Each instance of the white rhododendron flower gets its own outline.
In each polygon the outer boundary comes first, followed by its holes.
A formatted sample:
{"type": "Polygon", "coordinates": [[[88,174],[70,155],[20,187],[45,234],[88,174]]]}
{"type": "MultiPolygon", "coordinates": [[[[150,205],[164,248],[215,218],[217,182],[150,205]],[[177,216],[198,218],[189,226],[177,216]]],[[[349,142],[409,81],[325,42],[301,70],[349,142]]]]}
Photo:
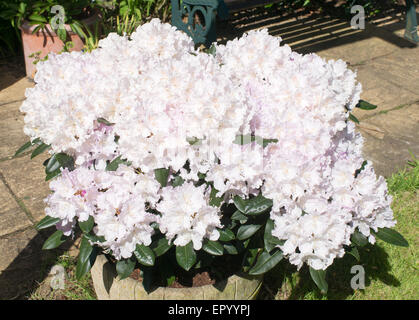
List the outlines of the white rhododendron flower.
{"type": "Polygon", "coordinates": [[[80,222],[87,221],[91,215],[96,223],[95,234],[104,237],[105,241],[97,244],[111,250],[117,259],[130,257],[135,249],[136,244],[150,245],[154,230],[149,224],[158,221],[158,216],[146,211],[147,208],[153,208],[159,199],[158,193],[160,186],[154,177],[135,173],[133,168],[121,165],[116,171],[92,170],[84,167],[80,167],[70,172],[66,169],[62,171],[62,175],[50,183],[50,188],[55,192],[46,199],[48,206],[45,213],[51,217],[60,218],[62,222],[59,228],[66,235],[70,235],[77,218],[80,222]]]}
{"type": "Polygon", "coordinates": [[[385,179],[377,177],[371,164],[362,157],[363,140],[352,122],[348,121],[349,113],[358,103],[362,87],[356,80],[356,74],[342,61],[326,60],[314,54],[303,55],[292,51],[289,46],[280,45],[281,38],[268,35],[267,30],[253,31],[224,45],[215,45],[215,56],[194,49],[193,40],[170,25],[155,19],[138,28],[131,36],[122,36],[112,33],[98,43],[100,47],[90,53],[75,52],[49,55],[48,61],[38,62],[34,88],[28,89],[20,110],[26,114],[24,131],[32,140],[39,139],[50,146],[50,154],[65,153],[74,159],[74,168],[66,168],[49,184],[53,193],[46,199],[46,215],[61,219],[56,228],[71,236],[77,221],[94,220],[93,233],[104,241],[95,242],[118,260],[131,257],[137,245],[149,246],[155,233],[177,246],[184,246],[191,242],[195,250],[201,249],[205,241],[217,241],[224,208],[233,205],[234,195],[249,200],[260,194],[273,202],[268,216],[274,221],[272,235],[284,242],[277,246],[290,261],[299,268],[305,263],[315,269],[325,269],[338,257],[342,257],[353,233],[360,232],[374,244],[375,239],[370,230],[395,226],[385,179]],[[166,169],[167,175],[157,176],[156,169],[166,169]],[[219,201],[218,206],[211,203],[215,195],[219,201]]]}
{"type": "Polygon", "coordinates": [[[161,212],[160,227],[161,232],[164,233],[169,240],[175,239],[173,244],[181,246],[186,246],[191,240],[196,251],[202,248],[202,241],[206,238],[214,241],[219,239],[219,232],[216,228],[221,227],[220,217],[218,213],[218,208],[209,205],[209,194],[205,191],[206,186],[195,187],[192,183],[184,183],[182,186],[174,188],[169,186],[162,189],[162,201],[157,204],[157,210],[161,212]]]}

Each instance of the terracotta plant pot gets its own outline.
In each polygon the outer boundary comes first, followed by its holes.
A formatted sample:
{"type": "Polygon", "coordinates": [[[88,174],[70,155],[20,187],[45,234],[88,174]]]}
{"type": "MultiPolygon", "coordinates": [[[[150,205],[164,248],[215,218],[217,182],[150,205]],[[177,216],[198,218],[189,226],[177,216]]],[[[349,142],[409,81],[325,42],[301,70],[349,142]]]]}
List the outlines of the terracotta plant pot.
{"type": "Polygon", "coordinates": [[[207,285],[199,287],[183,288],[171,288],[159,287],[149,293],[145,291],[141,282],[130,278],[120,280],[113,265],[109,263],[104,255],[99,255],[96,259],[96,261],[91,270],[91,273],[96,294],[99,300],[252,300],[256,299],[258,293],[261,287],[263,276],[258,276],[254,277],[233,275],[226,280],[213,285],[207,285]]]}
{"type": "MultiPolygon", "coordinates": [[[[35,33],[32,33],[36,26],[37,25],[31,25],[25,20],[21,27],[21,33],[23,45],[26,71],[26,75],[30,78],[34,77],[36,70],[36,65],[33,64],[34,58],[30,58],[29,55],[40,51],[40,58],[44,58],[48,53],[52,52],[59,53],[63,48],[63,42],[62,42],[49,24],[46,25],[44,30],[39,30],[35,33]]],[[[70,25],[64,25],[70,38],[68,41],[72,41],[75,45],[69,51],[82,51],[84,44],[81,38],[71,30],[70,25]]],[[[89,27],[93,27],[94,23],[100,19],[100,15],[97,11],[94,15],[80,21],[89,27]]]]}

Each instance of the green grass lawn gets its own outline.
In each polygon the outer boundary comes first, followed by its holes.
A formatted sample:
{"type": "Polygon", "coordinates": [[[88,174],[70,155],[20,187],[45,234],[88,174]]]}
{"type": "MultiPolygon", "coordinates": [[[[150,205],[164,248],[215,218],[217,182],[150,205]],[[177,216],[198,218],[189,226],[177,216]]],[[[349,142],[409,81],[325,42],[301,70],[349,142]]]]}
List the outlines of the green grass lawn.
{"type": "Polygon", "coordinates": [[[65,253],[59,257],[53,264],[62,265],[66,271],[65,280],[65,285],[64,289],[53,290],[50,285],[52,279],[49,275],[34,291],[29,294],[28,299],[31,300],[95,300],[96,298],[90,273],[85,276],[79,281],[76,278],[75,273],[77,261],[77,257],[72,257],[67,253],[65,253]]]}
{"type": "Polygon", "coordinates": [[[391,299],[402,300],[419,299],[419,253],[418,249],[419,235],[418,221],[419,207],[419,160],[410,161],[411,166],[401,171],[387,179],[389,190],[393,198],[392,208],[397,222],[395,229],[404,236],[409,243],[409,248],[390,245],[378,239],[376,245],[369,245],[360,250],[360,262],[350,255],[345,255],[342,259],[337,259],[327,272],[327,278],[329,289],[327,296],[322,296],[311,279],[307,267],[303,267],[299,273],[285,261],[274,270],[265,276],[264,284],[258,299],[351,299],[376,300],[391,299]],[[351,290],[350,282],[353,275],[350,271],[352,266],[361,264],[365,270],[365,290],[351,290]],[[285,273],[291,274],[285,278],[280,275],[285,273]]]}

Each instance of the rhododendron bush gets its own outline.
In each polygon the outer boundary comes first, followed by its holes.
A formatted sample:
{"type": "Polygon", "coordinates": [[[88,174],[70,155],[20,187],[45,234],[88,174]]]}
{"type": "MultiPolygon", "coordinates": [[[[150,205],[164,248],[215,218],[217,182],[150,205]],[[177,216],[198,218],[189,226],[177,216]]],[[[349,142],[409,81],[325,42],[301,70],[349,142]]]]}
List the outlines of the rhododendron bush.
{"type": "MultiPolygon", "coordinates": [[[[392,200],[383,177],[377,177],[371,164],[362,157],[363,139],[349,118],[351,109],[359,105],[361,86],[343,61],[327,61],[314,54],[301,55],[280,44],[280,38],[270,36],[266,30],[251,32],[224,45],[214,45],[212,53],[196,50],[191,38],[156,19],[137,29],[130,37],[111,34],[99,42],[99,48],[89,53],[75,52],[49,55],[48,61],[38,62],[35,87],[28,90],[20,110],[26,114],[24,131],[32,140],[18,152],[34,146],[33,156],[48,149],[51,156],[44,164],[52,193],[46,198],[46,217],[38,224],[38,230],[54,225],[58,230],[45,242],[44,249],[55,248],[79,230],[83,232],[77,273],[80,277],[89,270],[99,249],[108,255],[122,278],[128,276],[138,263],[147,268],[171,261],[186,270],[203,268],[222,258],[240,257],[240,270],[256,275],[271,270],[283,257],[299,269],[306,263],[315,279],[338,258],[366,242],[374,243],[377,236],[394,238],[403,244],[403,238],[390,228],[396,224],[390,205],[392,200]]],[[[174,270],[165,279],[170,283],[174,270]]]]}

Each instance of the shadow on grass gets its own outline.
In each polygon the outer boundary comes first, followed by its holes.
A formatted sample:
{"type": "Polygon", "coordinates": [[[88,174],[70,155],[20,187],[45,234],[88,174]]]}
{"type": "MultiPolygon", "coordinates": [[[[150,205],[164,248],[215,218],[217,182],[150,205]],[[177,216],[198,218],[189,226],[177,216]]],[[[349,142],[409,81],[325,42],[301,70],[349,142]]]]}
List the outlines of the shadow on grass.
{"type": "Polygon", "coordinates": [[[378,280],[389,286],[397,287],[401,284],[395,277],[390,274],[391,268],[388,260],[389,256],[383,248],[378,245],[369,245],[359,250],[361,258],[360,262],[350,255],[346,254],[343,258],[335,260],[332,266],[327,269],[327,280],[329,288],[328,292],[326,296],[322,295],[312,280],[307,265],[302,266],[297,276],[297,269],[293,266],[285,259],[274,269],[264,276],[264,284],[260,292],[258,299],[268,300],[271,299],[290,300],[309,299],[323,299],[336,300],[349,299],[353,296],[354,291],[351,287],[351,280],[356,274],[351,274],[351,268],[356,265],[363,265],[365,272],[365,290],[367,290],[373,280],[378,280]]]}

